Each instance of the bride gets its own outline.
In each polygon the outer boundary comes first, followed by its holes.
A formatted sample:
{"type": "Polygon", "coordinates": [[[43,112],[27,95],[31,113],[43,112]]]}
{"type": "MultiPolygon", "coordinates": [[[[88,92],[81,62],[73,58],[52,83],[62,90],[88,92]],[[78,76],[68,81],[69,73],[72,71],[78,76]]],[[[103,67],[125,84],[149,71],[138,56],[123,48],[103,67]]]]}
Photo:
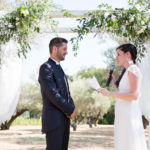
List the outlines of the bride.
{"type": "Polygon", "coordinates": [[[147,150],[146,142],[145,137],[144,131],[141,114],[139,103],[139,99],[141,94],[141,87],[142,75],[140,69],[137,67],[136,62],[137,54],[137,50],[135,46],[131,44],[126,44],[119,46],[116,51],[117,51],[117,56],[116,58],[118,65],[124,67],[124,68],[120,76],[116,82],[115,84],[114,80],[114,76],[111,82],[112,86],[115,88],[116,92],[111,92],[103,88],[99,89],[100,93],[104,95],[105,96],[116,98],[115,109],[115,123],[114,127],[115,143],[115,150],[147,150]]]}

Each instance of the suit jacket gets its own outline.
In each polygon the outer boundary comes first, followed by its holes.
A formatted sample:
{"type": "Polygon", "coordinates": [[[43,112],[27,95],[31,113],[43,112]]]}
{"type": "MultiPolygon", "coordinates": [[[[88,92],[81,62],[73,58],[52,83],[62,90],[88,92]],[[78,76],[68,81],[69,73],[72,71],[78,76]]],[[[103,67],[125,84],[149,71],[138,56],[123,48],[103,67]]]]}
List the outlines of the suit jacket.
{"type": "Polygon", "coordinates": [[[72,114],[75,108],[74,103],[70,95],[69,89],[69,85],[67,90],[65,79],[64,77],[66,77],[63,71],[60,66],[56,64],[57,63],[50,58],[49,57],[48,61],[41,65],[39,73],[39,81],[41,89],[42,99],[43,103],[42,116],[42,132],[45,133],[46,133],[56,128],[61,125],[61,123],[67,119],[66,115],[69,116],[72,114]]]}

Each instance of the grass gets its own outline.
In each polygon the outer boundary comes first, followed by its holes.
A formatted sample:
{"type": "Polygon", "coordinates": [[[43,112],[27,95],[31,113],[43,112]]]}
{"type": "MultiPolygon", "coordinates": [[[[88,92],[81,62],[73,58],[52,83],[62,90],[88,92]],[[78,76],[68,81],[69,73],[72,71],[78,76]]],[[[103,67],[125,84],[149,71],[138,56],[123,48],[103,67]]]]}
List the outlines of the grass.
{"type": "Polygon", "coordinates": [[[12,125],[41,125],[41,119],[31,118],[26,118],[20,117],[18,118],[14,121],[12,125]]]}

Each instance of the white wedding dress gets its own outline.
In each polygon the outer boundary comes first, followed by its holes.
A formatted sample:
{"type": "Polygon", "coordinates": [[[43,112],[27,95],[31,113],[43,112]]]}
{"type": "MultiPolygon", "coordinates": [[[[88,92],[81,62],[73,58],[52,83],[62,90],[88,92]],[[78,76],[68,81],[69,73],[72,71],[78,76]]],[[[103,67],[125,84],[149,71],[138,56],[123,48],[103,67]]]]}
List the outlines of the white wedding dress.
{"type": "MultiPolygon", "coordinates": [[[[143,126],[141,113],[139,105],[139,98],[136,100],[128,101],[120,99],[116,99],[115,108],[115,127],[114,131],[115,139],[115,150],[147,150],[146,141],[145,137],[144,130],[143,126]]],[[[142,75],[139,69],[136,65],[132,65],[128,67],[121,80],[119,86],[119,92],[122,93],[126,93],[130,92],[129,82],[128,77],[128,73],[129,71],[135,74],[139,79],[141,82],[142,76],[142,75]]]]}

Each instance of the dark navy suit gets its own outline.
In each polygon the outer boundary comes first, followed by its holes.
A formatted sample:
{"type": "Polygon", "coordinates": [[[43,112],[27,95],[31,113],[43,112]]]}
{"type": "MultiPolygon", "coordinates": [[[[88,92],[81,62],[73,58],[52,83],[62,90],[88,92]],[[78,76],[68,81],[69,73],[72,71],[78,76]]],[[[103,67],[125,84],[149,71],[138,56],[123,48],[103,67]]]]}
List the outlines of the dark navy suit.
{"type": "Polygon", "coordinates": [[[42,118],[42,133],[46,133],[47,146],[46,150],[67,150],[68,148],[69,135],[70,127],[70,119],[66,116],[70,116],[73,112],[75,108],[73,101],[70,95],[68,83],[65,75],[60,65],[57,65],[55,61],[50,58],[49,57],[48,61],[41,65],[39,73],[39,82],[40,84],[43,103],[42,118]]]}

